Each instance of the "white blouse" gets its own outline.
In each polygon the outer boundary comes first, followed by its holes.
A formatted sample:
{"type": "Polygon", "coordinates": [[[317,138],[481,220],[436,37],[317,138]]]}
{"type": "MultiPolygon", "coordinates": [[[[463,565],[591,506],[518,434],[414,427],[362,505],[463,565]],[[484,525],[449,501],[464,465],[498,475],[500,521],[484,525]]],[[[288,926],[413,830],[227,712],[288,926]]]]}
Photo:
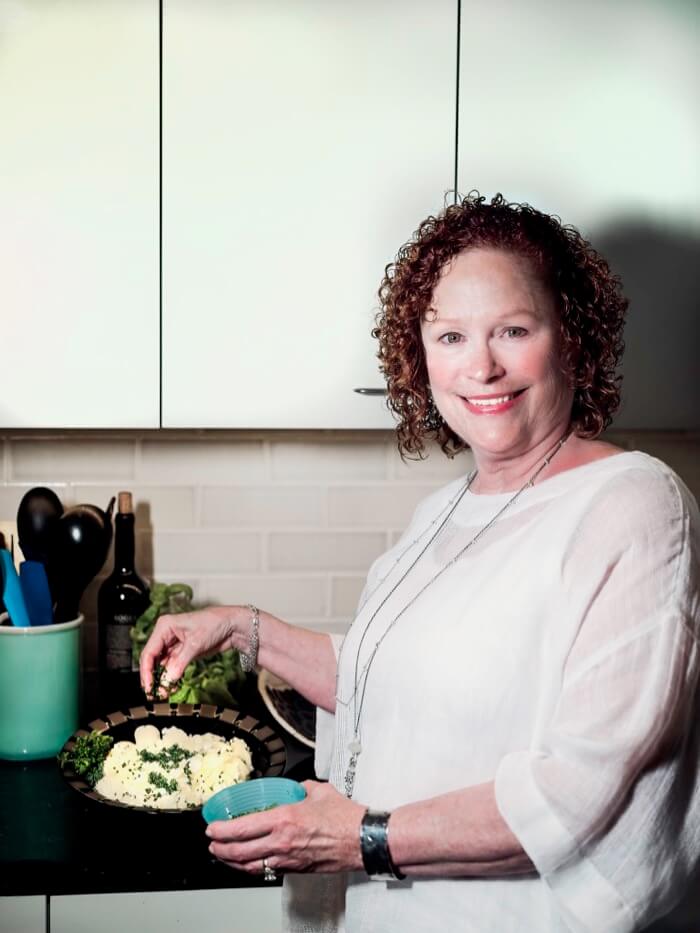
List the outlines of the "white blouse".
{"type": "Polygon", "coordinates": [[[466,493],[434,542],[392,594],[391,590],[437,528],[465,481],[459,480],[425,499],[399,543],[371,567],[360,611],[341,648],[336,716],[319,711],[317,727],[317,771],[342,792],[358,699],[366,687],[360,717],[361,745],[353,798],[376,809],[390,808],[493,780],[500,812],[539,872],[511,879],[411,879],[401,882],[370,881],[364,874],[287,877],[285,889],[289,930],[361,933],[458,930],[467,933],[633,933],[669,910],[680,897],[700,853],[700,728],[698,691],[700,608],[700,520],[695,500],[675,474],[661,462],[639,452],[627,452],[563,472],[528,489],[466,553],[417,596],[425,584],[496,515],[513,494],[481,495],[466,493]],[[408,604],[381,642],[364,683],[362,670],[376,644],[408,604]]]}

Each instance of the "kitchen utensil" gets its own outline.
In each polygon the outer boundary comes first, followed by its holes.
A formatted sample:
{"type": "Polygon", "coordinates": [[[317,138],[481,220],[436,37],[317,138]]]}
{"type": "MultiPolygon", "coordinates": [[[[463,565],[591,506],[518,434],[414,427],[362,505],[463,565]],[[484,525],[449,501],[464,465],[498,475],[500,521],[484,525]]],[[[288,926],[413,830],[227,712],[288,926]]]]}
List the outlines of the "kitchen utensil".
{"type": "Polygon", "coordinates": [[[58,519],[49,547],[47,566],[50,587],[55,603],[54,615],[55,621],[60,623],[77,616],[80,599],[86,587],[103,566],[107,556],[112,536],[111,511],[115,502],[113,497],[106,512],[93,505],[81,504],[68,509],[58,519]]]}
{"type": "Polygon", "coordinates": [[[288,778],[267,777],[248,781],[224,788],[213,795],[203,806],[202,815],[207,823],[234,818],[248,813],[272,808],[276,806],[301,802],[306,796],[306,792],[301,784],[288,778]]]}
{"type": "Polygon", "coordinates": [[[18,508],[17,517],[18,542],[26,560],[36,560],[46,564],[51,541],[57,522],[64,510],[59,498],[52,490],[45,487],[35,487],[25,493],[18,508]]]}
{"type": "Polygon", "coordinates": [[[0,575],[2,579],[2,599],[13,626],[22,628],[30,626],[30,620],[22,593],[20,582],[10,552],[5,549],[0,549],[0,575]]]}
{"type": "Polygon", "coordinates": [[[31,626],[52,624],[53,620],[53,606],[46,571],[42,562],[32,560],[21,562],[19,576],[22,593],[29,617],[31,626]]]}
{"type": "MultiPolygon", "coordinates": [[[[198,709],[189,704],[170,704],[162,702],[114,712],[101,719],[91,721],[85,729],[80,729],[66,741],[62,751],[73,749],[77,737],[95,731],[114,737],[115,744],[121,741],[133,741],[136,728],[141,725],[153,725],[160,729],[169,726],[176,726],[189,734],[214,733],[228,739],[235,737],[243,738],[251,749],[253,769],[251,777],[277,776],[284,770],[287,758],[284,741],[273,728],[248,715],[233,709],[204,704],[198,709]]],[[[60,766],[64,776],[72,787],[90,799],[108,805],[153,813],[186,814],[190,810],[157,809],[135,806],[105,798],[86,784],[84,778],[75,774],[68,763],[60,766]]]]}
{"type": "Polygon", "coordinates": [[[26,627],[0,626],[0,758],[12,760],[33,760],[53,757],[77,727],[79,719],[80,675],[80,627],[84,617],[80,616],[62,625],[30,626],[26,627]]]}
{"type": "Polygon", "coordinates": [[[0,548],[4,548],[8,550],[13,557],[14,565],[18,572],[20,563],[24,560],[24,556],[19,546],[17,525],[16,521],[10,521],[4,520],[0,522],[0,548]]]}

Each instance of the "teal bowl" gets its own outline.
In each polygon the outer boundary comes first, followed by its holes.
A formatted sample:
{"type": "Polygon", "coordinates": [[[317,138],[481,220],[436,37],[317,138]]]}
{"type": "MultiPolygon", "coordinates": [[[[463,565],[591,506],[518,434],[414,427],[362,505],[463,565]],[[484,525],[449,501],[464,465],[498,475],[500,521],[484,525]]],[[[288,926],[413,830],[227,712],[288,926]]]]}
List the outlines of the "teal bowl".
{"type": "Polygon", "coordinates": [[[302,785],[293,780],[285,778],[268,777],[251,780],[224,788],[216,793],[203,805],[202,814],[207,823],[234,818],[254,812],[270,809],[276,806],[301,802],[306,796],[306,792],[302,785]]]}

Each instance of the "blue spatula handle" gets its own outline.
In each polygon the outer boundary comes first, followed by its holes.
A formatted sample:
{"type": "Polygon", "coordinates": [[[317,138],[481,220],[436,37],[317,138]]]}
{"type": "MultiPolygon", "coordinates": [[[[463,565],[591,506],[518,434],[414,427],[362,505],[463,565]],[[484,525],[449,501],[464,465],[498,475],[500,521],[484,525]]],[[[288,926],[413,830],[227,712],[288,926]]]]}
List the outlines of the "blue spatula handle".
{"type": "Polygon", "coordinates": [[[52,600],[45,568],[41,562],[28,560],[21,563],[19,575],[22,592],[31,625],[35,626],[52,624],[53,620],[52,600]]]}
{"type": "Polygon", "coordinates": [[[0,566],[3,581],[2,598],[13,625],[20,627],[30,627],[30,621],[22,593],[19,578],[9,551],[0,548],[0,566]]]}

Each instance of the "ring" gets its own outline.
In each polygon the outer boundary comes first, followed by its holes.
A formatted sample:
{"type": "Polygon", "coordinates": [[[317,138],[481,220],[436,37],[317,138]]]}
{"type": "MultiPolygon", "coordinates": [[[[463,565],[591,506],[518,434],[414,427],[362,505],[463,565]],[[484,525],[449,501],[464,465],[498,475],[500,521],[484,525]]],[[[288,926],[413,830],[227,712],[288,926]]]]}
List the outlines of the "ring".
{"type": "Polygon", "coordinates": [[[267,858],[262,858],[262,866],[264,875],[264,879],[266,882],[275,881],[277,880],[277,875],[274,869],[269,866],[268,863],[267,858]]]}

